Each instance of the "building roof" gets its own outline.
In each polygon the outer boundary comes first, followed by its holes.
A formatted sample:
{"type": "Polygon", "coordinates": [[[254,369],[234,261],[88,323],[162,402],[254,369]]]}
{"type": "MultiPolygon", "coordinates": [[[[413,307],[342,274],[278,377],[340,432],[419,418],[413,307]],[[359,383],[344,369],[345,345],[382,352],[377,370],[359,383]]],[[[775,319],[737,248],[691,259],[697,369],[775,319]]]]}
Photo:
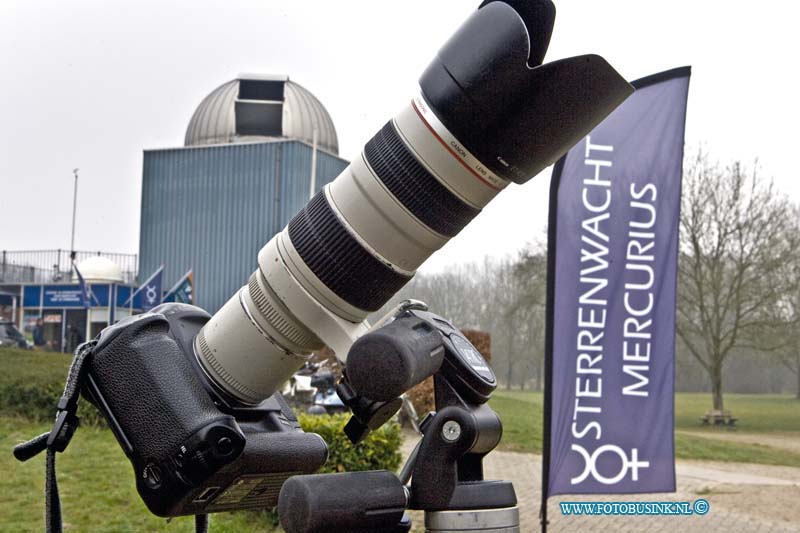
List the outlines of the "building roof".
{"type": "Polygon", "coordinates": [[[235,79],[221,85],[205,97],[193,114],[186,131],[185,146],[190,146],[247,142],[279,138],[299,139],[313,144],[316,129],[317,146],[321,149],[338,156],[338,140],[335,128],[329,114],[320,101],[309,91],[285,76],[242,74],[235,79]]]}

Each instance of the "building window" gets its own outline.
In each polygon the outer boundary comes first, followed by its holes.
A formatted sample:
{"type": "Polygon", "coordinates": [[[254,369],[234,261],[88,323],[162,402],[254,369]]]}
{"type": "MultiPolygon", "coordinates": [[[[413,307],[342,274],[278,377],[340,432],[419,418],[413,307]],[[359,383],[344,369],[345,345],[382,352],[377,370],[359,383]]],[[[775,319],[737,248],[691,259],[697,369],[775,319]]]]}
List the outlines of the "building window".
{"type": "Polygon", "coordinates": [[[238,99],[243,100],[254,100],[280,102],[284,101],[284,81],[256,80],[240,80],[239,85],[239,92],[238,99]]]}
{"type": "Polygon", "coordinates": [[[235,105],[236,125],[236,135],[282,136],[282,116],[283,106],[281,102],[236,101],[235,105]]]}

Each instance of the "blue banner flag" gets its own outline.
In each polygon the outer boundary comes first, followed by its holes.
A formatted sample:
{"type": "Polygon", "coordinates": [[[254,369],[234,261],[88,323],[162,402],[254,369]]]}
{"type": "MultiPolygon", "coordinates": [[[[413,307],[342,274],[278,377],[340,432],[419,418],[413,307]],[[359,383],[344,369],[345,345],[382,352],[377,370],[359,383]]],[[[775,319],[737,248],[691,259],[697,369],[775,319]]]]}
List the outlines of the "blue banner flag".
{"type": "Polygon", "coordinates": [[[80,294],[80,305],[88,309],[92,306],[92,302],[93,296],[91,291],[91,287],[85,281],[76,264],[72,264],[78,278],[80,294]]]}
{"type": "Polygon", "coordinates": [[[163,265],[146,280],[131,296],[126,304],[143,311],[148,311],[154,307],[162,303],[163,294],[162,289],[163,265]]]}
{"type": "Polygon", "coordinates": [[[637,90],[556,164],[552,180],[548,246],[548,323],[546,335],[545,452],[543,468],[543,495],[569,494],[666,492],[675,490],[674,451],[674,353],[679,216],[686,108],[690,70],[689,66],[647,77],[632,83],[637,90]]]}
{"type": "Polygon", "coordinates": [[[189,270],[165,295],[163,301],[166,302],[174,302],[192,304],[194,303],[193,271],[189,270]]]}

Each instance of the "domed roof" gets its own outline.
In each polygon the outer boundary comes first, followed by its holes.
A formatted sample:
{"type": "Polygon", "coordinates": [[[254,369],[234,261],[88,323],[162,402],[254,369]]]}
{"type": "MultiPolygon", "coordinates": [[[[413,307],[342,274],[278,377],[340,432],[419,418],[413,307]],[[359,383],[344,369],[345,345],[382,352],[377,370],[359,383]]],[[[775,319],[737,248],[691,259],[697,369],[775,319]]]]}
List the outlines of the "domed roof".
{"type": "Polygon", "coordinates": [[[218,87],[203,100],[195,111],[189,123],[185,138],[185,146],[249,142],[279,138],[291,138],[313,143],[315,129],[317,133],[317,146],[338,156],[338,138],[332,121],[326,109],[312,93],[286,76],[240,75],[239,77],[218,87]]]}
{"type": "MultiPolygon", "coordinates": [[[[120,266],[106,257],[100,256],[92,256],[78,263],[77,267],[86,282],[102,282],[106,283],[113,282],[123,282],[122,272],[120,266]]],[[[78,279],[77,274],[73,271],[72,281],[77,283],[78,279]]]]}

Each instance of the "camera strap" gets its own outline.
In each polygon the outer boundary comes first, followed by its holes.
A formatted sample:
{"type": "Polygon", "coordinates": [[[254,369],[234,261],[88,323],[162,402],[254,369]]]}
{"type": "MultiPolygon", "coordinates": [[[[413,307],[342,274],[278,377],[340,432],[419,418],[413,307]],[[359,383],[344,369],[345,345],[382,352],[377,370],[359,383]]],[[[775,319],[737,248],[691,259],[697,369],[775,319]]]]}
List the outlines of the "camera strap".
{"type": "Polygon", "coordinates": [[[69,370],[63,393],[57,405],[57,411],[55,421],[51,430],[15,447],[13,451],[15,458],[21,461],[25,461],[46,450],[46,480],[45,493],[46,507],[45,514],[46,532],[51,533],[58,533],[62,531],[61,509],[56,476],[56,453],[65,451],[80,422],[76,415],[81,386],[88,370],[87,362],[97,341],[93,340],[82,344],[77,348],[69,370]]]}
{"type": "MultiPolygon", "coordinates": [[[[46,450],[45,517],[46,533],[62,533],[61,507],[56,474],[56,454],[65,450],[79,425],[79,419],[76,415],[81,388],[87,375],[93,349],[97,342],[93,340],[79,345],[69,369],[63,393],[58,403],[55,421],[51,430],[14,447],[13,454],[18,461],[26,461],[46,450]]],[[[206,533],[208,528],[207,515],[195,515],[195,533],[206,533]]]]}

